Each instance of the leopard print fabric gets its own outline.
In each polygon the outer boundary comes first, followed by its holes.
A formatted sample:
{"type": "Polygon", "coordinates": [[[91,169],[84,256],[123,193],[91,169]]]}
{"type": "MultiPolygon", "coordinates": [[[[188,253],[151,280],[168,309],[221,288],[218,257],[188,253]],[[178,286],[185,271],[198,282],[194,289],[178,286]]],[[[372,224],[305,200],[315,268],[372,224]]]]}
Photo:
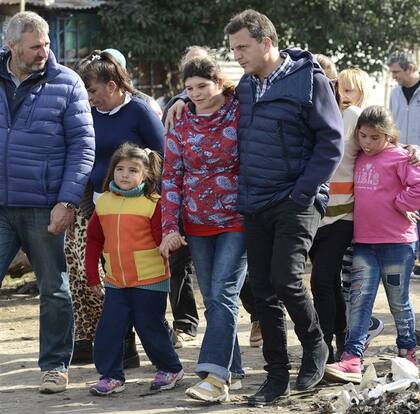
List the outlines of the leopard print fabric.
{"type": "MultiPolygon", "coordinates": [[[[76,217],[74,227],[66,232],[65,243],[65,251],[70,288],[72,294],[75,325],[75,341],[86,339],[92,341],[94,340],[96,326],[102,310],[102,300],[92,293],[88,286],[85,271],[85,252],[88,220],[82,216],[80,210],[76,210],[76,217]]],[[[104,273],[100,262],[98,266],[101,278],[103,279],[104,273]]]]}

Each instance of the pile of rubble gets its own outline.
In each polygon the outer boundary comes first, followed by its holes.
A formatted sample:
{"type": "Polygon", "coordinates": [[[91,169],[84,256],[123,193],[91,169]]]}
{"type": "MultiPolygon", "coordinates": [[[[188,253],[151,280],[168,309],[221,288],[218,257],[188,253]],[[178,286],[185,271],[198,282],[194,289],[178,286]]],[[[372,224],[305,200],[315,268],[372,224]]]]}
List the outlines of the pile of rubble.
{"type": "Polygon", "coordinates": [[[370,365],[363,376],[362,381],[358,387],[351,383],[343,386],[338,396],[334,396],[324,405],[320,411],[324,413],[349,414],[409,414],[420,413],[420,384],[418,368],[406,359],[397,357],[391,360],[391,372],[384,377],[378,378],[374,366],[370,365]]]}

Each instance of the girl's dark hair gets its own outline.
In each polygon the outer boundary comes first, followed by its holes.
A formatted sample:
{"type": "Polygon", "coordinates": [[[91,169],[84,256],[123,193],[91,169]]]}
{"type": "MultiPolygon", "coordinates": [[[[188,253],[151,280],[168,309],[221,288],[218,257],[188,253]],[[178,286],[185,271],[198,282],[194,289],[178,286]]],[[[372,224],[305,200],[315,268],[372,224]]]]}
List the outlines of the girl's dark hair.
{"type": "Polygon", "coordinates": [[[186,63],[183,67],[182,74],[182,78],[184,82],[189,78],[196,76],[211,80],[216,83],[221,79],[223,80],[223,94],[226,95],[233,94],[235,89],[235,85],[223,75],[221,70],[218,64],[213,58],[209,57],[196,57],[186,62],[186,63]]]}
{"type": "Polygon", "coordinates": [[[145,181],[144,195],[152,201],[156,201],[156,195],[159,193],[161,177],[161,167],[162,159],[158,152],[151,150],[147,148],[143,149],[136,145],[129,142],[126,142],[117,149],[112,156],[106,177],[103,184],[103,191],[108,191],[110,182],[113,180],[115,168],[120,161],[127,159],[132,160],[139,163],[143,169],[145,176],[144,183],[145,181]]]}
{"type": "Polygon", "coordinates": [[[120,65],[110,53],[103,51],[95,50],[87,57],[79,62],[79,63],[75,69],[79,74],[87,88],[89,88],[91,81],[98,81],[103,83],[107,83],[110,81],[114,81],[119,89],[125,92],[135,93],[135,88],[133,88],[130,77],[126,69],[120,65]]]}
{"type": "Polygon", "coordinates": [[[399,133],[395,125],[391,115],[389,111],[382,106],[377,105],[373,105],[364,109],[360,115],[357,122],[354,134],[355,139],[358,140],[358,133],[361,127],[365,125],[375,129],[380,133],[384,134],[388,137],[388,141],[392,144],[397,144],[399,137],[399,133]]]}

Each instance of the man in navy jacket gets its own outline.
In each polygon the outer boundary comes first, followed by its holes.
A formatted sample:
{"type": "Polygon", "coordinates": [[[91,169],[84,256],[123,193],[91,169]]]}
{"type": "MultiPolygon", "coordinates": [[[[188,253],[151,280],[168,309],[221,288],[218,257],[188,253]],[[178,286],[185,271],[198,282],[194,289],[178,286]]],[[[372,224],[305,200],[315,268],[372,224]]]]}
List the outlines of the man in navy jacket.
{"type": "Polygon", "coordinates": [[[308,52],[298,49],[279,51],[277,33],[271,21],[265,16],[253,10],[246,10],[231,19],[225,29],[235,58],[246,72],[236,89],[240,104],[240,115],[238,136],[240,156],[238,210],[245,215],[249,271],[263,338],[263,353],[266,360],[267,379],[256,393],[249,398],[250,405],[268,405],[289,395],[289,373],[290,365],[287,354],[285,314],[285,307],[295,325],[295,331],[303,347],[303,357],[296,383],[297,390],[307,390],[317,385],[322,378],[328,353],[313,304],[302,282],[306,259],[328,198],[327,183],[341,159],[343,150],[343,130],[342,119],[330,83],[308,52]]]}
{"type": "Polygon", "coordinates": [[[39,365],[43,374],[40,388],[41,392],[49,393],[65,391],[68,381],[67,372],[73,348],[73,315],[64,254],[64,231],[74,220],[74,208],[79,202],[91,170],[94,159],[94,135],[92,119],[86,91],[79,77],[71,70],[58,64],[49,48],[48,23],[34,12],[23,12],[12,16],[6,31],[7,48],[0,52],[0,283],[11,261],[21,246],[27,254],[35,271],[40,293],[40,344],[39,365]]]}

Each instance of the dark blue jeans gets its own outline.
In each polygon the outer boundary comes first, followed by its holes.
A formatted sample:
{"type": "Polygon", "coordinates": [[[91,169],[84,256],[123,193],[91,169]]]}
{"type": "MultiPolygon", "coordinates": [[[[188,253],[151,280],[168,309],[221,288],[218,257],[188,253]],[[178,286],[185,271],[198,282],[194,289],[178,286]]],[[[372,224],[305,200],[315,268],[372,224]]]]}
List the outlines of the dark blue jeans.
{"type": "Polygon", "coordinates": [[[210,373],[229,381],[232,372],[233,377],[240,378],[244,376],[244,372],[242,368],[240,351],[236,333],[237,333],[238,298],[246,275],[247,263],[244,233],[236,232],[228,232],[212,236],[188,236],[188,240],[200,290],[203,297],[205,307],[206,329],[201,348],[196,373],[201,377],[205,377],[210,373]]]}
{"type": "Polygon", "coordinates": [[[73,338],[74,328],[72,304],[66,268],[64,252],[64,235],[53,235],[46,230],[50,220],[50,208],[26,208],[6,207],[0,206],[0,282],[2,281],[11,261],[21,246],[28,256],[36,276],[40,295],[40,338],[39,365],[42,371],[55,369],[64,371],[68,369],[73,348],[73,338]]]}
{"type": "Polygon", "coordinates": [[[285,321],[285,307],[295,325],[295,331],[303,346],[310,349],[322,340],[322,334],[317,315],[312,301],[302,281],[309,250],[318,227],[320,219],[320,214],[314,206],[305,207],[300,205],[288,198],[278,204],[259,213],[245,216],[248,260],[250,281],[256,304],[257,317],[260,323],[263,339],[263,354],[267,363],[265,369],[271,377],[287,377],[290,364],[287,353],[287,327],[285,321]]]}
{"type": "Polygon", "coordinates": [[[415,243],[399,244],[363,244],[355,243],[353,249],[353,261],[351,279],[350,300],[351,300],[349,325],[345,347],[346,351],[354,355],[363,356],[364,346],[368,331],[372,312],[379,284],[382,279],[386,293],[390,310],[394,318],[397,331],[397,345],[399,349],[411,349],[416,347],[415,328],[415,317],[409,299],[409,289],[410,277],[415,258],[415,243]]]}
{"type": "Polygon", "coordinates": [[[169,372],[178,372],[183,368],[174,349],[167,329],[164,323],[166,309],[167,293],[137,288],[116,288],[106,287],[103,308],[96,332],[94,346],[94,360],[96,368],[102,377],[108,377],[124,381],[123,364],[124,339],[126,335],[128,324],[132,321],[147,356],[157,369],[169,372]]]}

